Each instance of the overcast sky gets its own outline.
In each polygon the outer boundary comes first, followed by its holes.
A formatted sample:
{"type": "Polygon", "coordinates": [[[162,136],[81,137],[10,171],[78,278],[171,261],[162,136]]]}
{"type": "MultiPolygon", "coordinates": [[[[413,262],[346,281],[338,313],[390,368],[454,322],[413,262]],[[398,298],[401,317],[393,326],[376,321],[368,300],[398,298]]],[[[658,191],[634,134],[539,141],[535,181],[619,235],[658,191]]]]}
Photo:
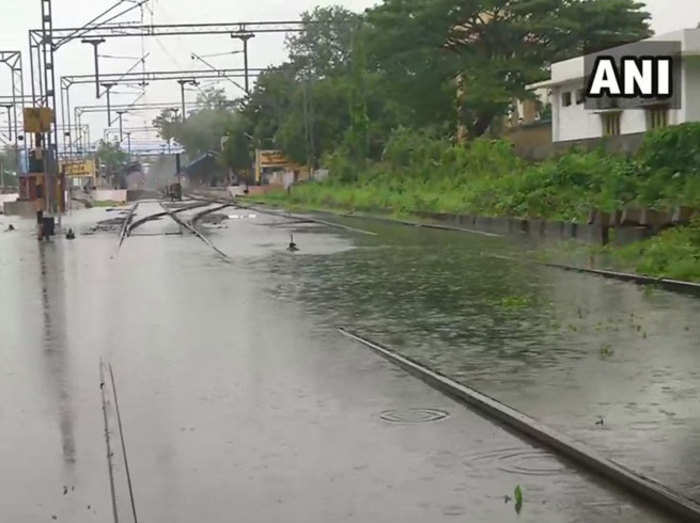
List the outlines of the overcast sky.
{"type": "MultiPolygon", "coordinates": [[[[360,11],[377,3],[373,0],[260,0],[255,1],[209,0],[150,0],[151,10],[144,10],[146,23],[175,23],[224,22],[297,19],[300,12],[321,5],[340,4],[351,10],[360,11]]],[[[149,70],[198,69],[205,67],[190,60],[191,51],[201,55],[232,51],[240,47],[240,43],[222,35],[212,36],[148,38],[144,40],[145,51],[150,52],[147,64],[149,70]]],[[[0,50],[23,50],[27,75],[25,81],[28,86],[27,29],[40,27],[40,0],[0,0],[0,50]]],[[[658,33],[697,26],[700,21],[700,0],[646,0],[648,10],[653,14],[653,28],[658,33]]],[[[53,0],[54,27],[71,27],[80,26],[102,10],[114,4],[116,0],[53,0]]],[[[92,47],[76,41],[62,47],[56,58],[58,75],[83,74],[93,73],[92,47]]],[[[283,61],[286,55],[281,35],[260,35],[250,42],[250,67],[263,67],[283,61]]],[[[140,57],[142,41],[137,38],[111,39],[99,49],[102,55],[140,57]]],[[[139,102],[170,102],[179,100],[179,86],[174,82],[157,82],[149,86],[146,97],[139,102]]],[[[88,105],[97,103],[94,97],[94,87],[78,85],[71,89],[71,105],[88,105]]],[[[100,68],[106,72],[123,72],[136,60],[103,58],[100,68]]],[[[217,67],[242,67],[242,59],[239,54],[207,59],[217,67]]],[[[138,127],[150,124],[154,114],[136,113],[125,117],[125,127],[138,127]]],[[[93,139],[101,135],[106,122],[106,115],[93,115],[90,120],[93,139]]],[[[130,103],[136,95],[125,88],[116,88],[120,94],[113,96],[113,103],[130,103]]],[[[0,71],[0,95],[10,94],[8,69],[4,66],[0,71]]],[[[221,83],[231,96],[238,96],[241,92],[230,83],[221,83]]],[[[141,19],[138,13],[125,19],[132,21],[141,19]]],[[[197,93],[192,90],[187,97],[193,100],[197,93]]],[[[0,127],[7,120],[0,116],[0,127]]]]}

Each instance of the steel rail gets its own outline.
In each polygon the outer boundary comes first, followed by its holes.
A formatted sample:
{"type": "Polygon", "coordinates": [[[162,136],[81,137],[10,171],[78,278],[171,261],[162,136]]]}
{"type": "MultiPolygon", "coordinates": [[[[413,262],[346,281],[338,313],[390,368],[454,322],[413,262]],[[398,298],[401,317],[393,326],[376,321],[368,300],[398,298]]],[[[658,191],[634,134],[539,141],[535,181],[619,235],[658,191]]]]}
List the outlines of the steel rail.
{"type": "Polygon", "coordinates": [[[178,217],[177,214],[166,208],[163,202],[159,202],[161,206],[174,221],[189,231],[196,236],[203,242],[211,248],[225,260],[230,261],[230,257],[224,252],[217,247],[205,236],[194,227],[188,223],[178,217]]]}

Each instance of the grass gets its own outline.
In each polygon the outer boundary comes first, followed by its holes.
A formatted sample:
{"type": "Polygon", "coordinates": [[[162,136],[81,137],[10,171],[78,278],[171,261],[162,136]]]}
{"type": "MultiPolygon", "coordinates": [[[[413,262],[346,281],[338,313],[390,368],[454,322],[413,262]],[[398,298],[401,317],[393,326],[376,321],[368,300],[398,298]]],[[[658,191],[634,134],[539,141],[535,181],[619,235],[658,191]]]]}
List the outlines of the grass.
{"type": "Polygon", "coordinates": [[[666,230],[655,237],[620,248],[609,247],[608,251],[613,259],[632,268],[640,274],[671,279],[700,282],[700,219],[696,219],[689,225],[666,230]]]}

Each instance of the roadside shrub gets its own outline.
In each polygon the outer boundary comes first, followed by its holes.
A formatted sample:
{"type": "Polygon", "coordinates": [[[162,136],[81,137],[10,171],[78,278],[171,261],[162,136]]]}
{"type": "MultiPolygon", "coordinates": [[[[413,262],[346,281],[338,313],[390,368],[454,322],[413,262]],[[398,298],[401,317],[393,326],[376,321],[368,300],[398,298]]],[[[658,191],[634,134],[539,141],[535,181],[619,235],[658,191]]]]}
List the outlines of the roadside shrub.
{"type": "Polygon", "coordinates": [[[658,207],[678,204],[697,205],[700,201],[700,123],[690,123],[649,132],[646,136],[637,157],[643,180],[639,183],[639,201],[645,204],[658,207]]]}

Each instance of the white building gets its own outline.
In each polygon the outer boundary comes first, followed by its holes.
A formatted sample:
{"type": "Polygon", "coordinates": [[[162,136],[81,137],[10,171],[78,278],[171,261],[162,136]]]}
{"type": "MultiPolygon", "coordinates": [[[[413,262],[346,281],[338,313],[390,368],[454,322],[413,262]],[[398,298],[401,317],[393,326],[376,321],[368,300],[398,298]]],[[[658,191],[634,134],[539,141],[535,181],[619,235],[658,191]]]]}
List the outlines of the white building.
{"type": "Polygon", "coordinates": [[[583,56],[552,64],[551,79],[546,81],[531,85],[531,89],[547,88],[551,90],[550,98],[552,106],[552,139],[553,143],[597,139],[607,136],[632,135],[645,132],[655,128],[695,121],[700,121],[700,29],[690,29],[654,36],[647,41],[680,42],[682,51],[681,81],[682,85],[681,109],[675,109],[662,105],[651,106],[645,109],[611,109],[591,110],[584,107],[585,66],[583,56]]]}

